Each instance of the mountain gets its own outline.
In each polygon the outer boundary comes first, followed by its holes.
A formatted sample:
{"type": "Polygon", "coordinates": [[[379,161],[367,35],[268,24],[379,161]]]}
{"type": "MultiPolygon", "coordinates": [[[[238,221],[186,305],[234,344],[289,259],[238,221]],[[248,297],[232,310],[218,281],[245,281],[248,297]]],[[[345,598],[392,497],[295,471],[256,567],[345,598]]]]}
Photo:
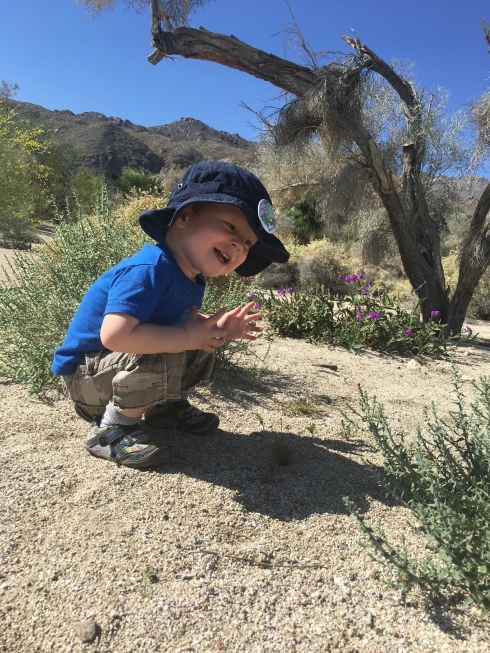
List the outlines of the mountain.
{"type": "Polygon", "coordinates": [[[49,110],[38,105],[23,102],[11,101],[18,116],[43,126],[51,136],[54,143],[68,143],[74,147],[77,157],[77,171],[89,169],[96,174],[103,174],[108,179],[120,177],[123,167],[143,168],[153,174],[173,168],[186,168],[194,163],[209,159],[225,160],[244,166],[250,165],[254,158],[255,144],[235,134],[215,129],[194,118],[184,118],[172,123],[148,128],[117,117],[108,117],[98,112],[85,112],[77,115],[68,110],[49,110]]]}

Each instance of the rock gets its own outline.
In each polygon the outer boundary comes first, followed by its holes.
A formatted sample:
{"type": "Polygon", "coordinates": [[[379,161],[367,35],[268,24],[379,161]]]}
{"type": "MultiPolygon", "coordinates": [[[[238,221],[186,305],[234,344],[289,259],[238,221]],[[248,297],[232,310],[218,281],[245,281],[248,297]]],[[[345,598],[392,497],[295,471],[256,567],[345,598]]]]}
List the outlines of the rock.
{"type": "Polygon", "coordinates": [[[98,624],[93,620],[87,620],[76,623],[74,627],[75,632],[82,642],[86,643],[90,643],[96,638],[98,630],[98,624]]]}
{"type": "Polygon", "coordinates": [[[422,365],[414,359],[413,359],[408,362],[407,366],[407,370],[418,372],[422,370],[422,365]]]}

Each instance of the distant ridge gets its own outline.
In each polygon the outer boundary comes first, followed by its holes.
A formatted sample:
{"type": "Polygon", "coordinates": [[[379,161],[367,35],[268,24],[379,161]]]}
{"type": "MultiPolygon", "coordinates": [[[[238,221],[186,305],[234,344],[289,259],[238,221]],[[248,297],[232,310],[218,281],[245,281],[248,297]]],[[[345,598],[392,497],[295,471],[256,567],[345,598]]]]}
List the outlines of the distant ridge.
{"type": "Polygon", "coordinates": [[[142,168],[153,173],[158,173],[174,167],[185,168],[194,163],[208,159],[226,160],[246,167],[254,160],[255,144],[235,134],[215,129],[196,119],[187,117],[169,124],[150,127],[144,127],[116,117],[109,117],[97,112],[85,112],[77,115],[68,110],[50,110],[35,104],[13,101],[18,116],[42,125],[50,134],[54,142],[67,142],[74,146],[77,154],[77,170],[89,169],[96,174],[102,174],[108,179],[119,177],[124,166],[142,168]]]}

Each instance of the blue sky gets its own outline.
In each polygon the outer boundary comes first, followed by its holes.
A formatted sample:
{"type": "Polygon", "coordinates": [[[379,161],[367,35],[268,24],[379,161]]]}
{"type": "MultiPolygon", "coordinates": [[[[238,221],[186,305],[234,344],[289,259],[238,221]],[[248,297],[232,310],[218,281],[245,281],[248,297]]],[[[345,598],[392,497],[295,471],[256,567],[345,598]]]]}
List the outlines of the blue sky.
{"type": "MultiPolygon", "coordinates": [[[[265,82],[212,63],[181,60],[165,60],[153,67],[145,58],[151,53],[149,12],[139,15],[120,4],[114,11],[106,12],[93,21],[75,0],[21,1],[0,0],[0,78],[20,85],[17,99],[42,105],[50,109],[69,109],[74,112],[96,111],[147,126],[168,123],[185,116],[197,118],[214,127],[250,138],[254,138],[253,115],[239,105],[243,101],[257,111],[277,95],[277,89],[265,82]]],[[[363,42],[389,62],[394,58],[414,60],[421,84],[428,88],[441,86],[451,91],[450,107],[455,109],[480,95],[488,80],[490,61],[481,27],[482,16],[490,23],[490,6],[487,0],[412,0],[408,3],[397,0],[289,0],[307,41],[317,50],[349,50],[339,36],[355,28],[363,42]]],[[[276,35],[291,18],[283,0],[215,0],[191,18],[191,25],[234,36],[256,47],[283,57],[283,35],[276,35]]],[[[295,59],[295,52],[289,51],[289,58],[295,59]]]]}

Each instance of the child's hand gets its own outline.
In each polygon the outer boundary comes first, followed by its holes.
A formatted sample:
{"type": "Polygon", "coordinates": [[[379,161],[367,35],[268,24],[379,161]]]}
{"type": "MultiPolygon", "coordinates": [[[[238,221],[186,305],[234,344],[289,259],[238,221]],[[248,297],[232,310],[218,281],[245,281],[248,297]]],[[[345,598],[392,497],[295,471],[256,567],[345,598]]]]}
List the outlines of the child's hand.
{"type": "Polygon", "coordinates": [[[183,322],[182,327],[186,333],[188,340],[188,344],[185,348],[189,350],[201,349],[209,353],[213,353],[216,347],[224,345],[224,338],[227,333],[227,329],[217,326],[220,319],[224,317],[227,309],[223,308],[215,314],[209,317],[198,316],[198,311],[196,306],[192,306],[190,313],[186,320],[183,322]]]}
{"type": "Polygon", "coordinates": [[[255,340],[256,336],[250,334],[250,332],[256,333],[263,332],[262,328],[251,325],[249,323],[261,317],[261,313],[247,314],[255,304],[253,301],[244,306],[240,306],[226,313],[219,318],[216,324],[221,329],[226,329],[226,339],[240,339],[255,340]]]}

